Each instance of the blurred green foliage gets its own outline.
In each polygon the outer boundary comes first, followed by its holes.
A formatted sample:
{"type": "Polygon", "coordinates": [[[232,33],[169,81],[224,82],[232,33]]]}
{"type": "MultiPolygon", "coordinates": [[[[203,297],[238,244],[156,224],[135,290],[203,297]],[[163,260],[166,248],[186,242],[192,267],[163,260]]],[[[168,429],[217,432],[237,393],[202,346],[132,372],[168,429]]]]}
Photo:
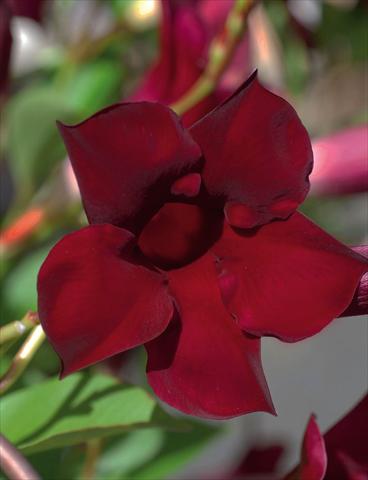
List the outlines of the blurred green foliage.
{"type": "Polygon", "coordinates": [[[3,415],[2,430],[6,437],[26,453],[31,453],[63,446],[82,443],[90,439],[113,435],[139,427],[158,426],[185,431],[186,425],[163,412],[151,396],[144,390],[138,387],[128,386],[123,386],[116,380],[109,376],[99,374],[77,373],[60,382],[58,378],[51,379],[9,394],[2,400],[1,409],[7,415],[3,415]],[[27,415],[20,424],[17,420],[18,412],[27,411],[27,415]]]}

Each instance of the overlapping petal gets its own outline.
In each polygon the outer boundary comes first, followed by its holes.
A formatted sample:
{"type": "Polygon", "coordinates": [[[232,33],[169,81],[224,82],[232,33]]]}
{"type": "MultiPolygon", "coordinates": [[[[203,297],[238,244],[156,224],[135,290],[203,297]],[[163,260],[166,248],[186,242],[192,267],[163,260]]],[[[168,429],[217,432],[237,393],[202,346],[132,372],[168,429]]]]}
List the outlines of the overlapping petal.
{"type": "Polygon", "coordinates": [[[200,146],[205,158],[203,179],[210,195],[223,197],[228,202],[225,206],[225,214],[230,224],[242,228],[249,228],[266,223],[274,218],[285,218],[292,213],[304,199],[309,189],[308,176],[312,168],[312,150],[308,135],[295,111],[286,101],[270,92],[260,85],[254,73],[227,101],[196,123],[189,131],[200,146]]]}
{"type": "Polygon", "coordinates": [[[93,225],[66,236],[52,249],[41,268],[38,279],[39,317],[43,327],[51,343],[62,360],[63,366],[62,374],[65,375],[118,353],[149,341],[161,333],[167,326],[172,316],[173,310],[172,302],[167,292],[167,283],[163,275],[146,267],[141,257],[136,251],[134,237],[130,232],[110,225],[93,225]]]}
{"type": "Polygon", "coordinates": [[[218,267],[220,284],[224,301],[229,311],[234,315],[239,326],[246,331],[255,335],[273,335],[285,341],[296,341],[315,334],[343,312],[350,303],[361,277],[368,269],[368,264],[365,259],[333,238],[297,211],[288,220],[272,222],[257,229],[247,231],[235,230],[226,224],[221,239],[212,247],[212,251],[219,257],[218,267]]]}
{"type": "Polygon", "coordinates": [[[237,327],[223,306],[217,282],[214,259],[208,254],[185,268],[169,271],[169,288],[176,302],[177,316],[162,335],[146,345],[148,353],[148,362],[147,369],[149,382],[157,395],[163,400],[174,407],[186,413],[203,417],[224,419],[254,411],[274,412],[267,386],[260,362],[260,344],[258,339],[246,337],[237,327]]]}
{"type": "Polygon", "coordinates": [[[179,177],[193,170],[198,163],[201,151],[182,126],[177,116],[166,106],[154,103],[143,102],[119,104],[104,109],[80,124],[73,126],[59,125],[78,181],[87,216],[91,223],[108,223],[126,228],[134,232],[139,231],[152,215],[165,201],[170,192],[170,186],[179,177]]]}

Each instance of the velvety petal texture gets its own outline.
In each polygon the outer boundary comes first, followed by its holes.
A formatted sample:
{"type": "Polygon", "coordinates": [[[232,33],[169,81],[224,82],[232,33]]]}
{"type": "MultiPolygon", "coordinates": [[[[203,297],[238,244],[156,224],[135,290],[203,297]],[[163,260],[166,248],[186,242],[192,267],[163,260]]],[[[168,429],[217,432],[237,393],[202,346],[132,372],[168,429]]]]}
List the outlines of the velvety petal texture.
{"type": "MultiPolygon", "coordinates": [[[[335,240],[295,210],[308,191],[312,157],[308,135],[292,107],[284,100],[263,89],[254,74],[235,94],[188,130],[183,127],[177,115],[165,105],[146,102],[117,104],[104,109],[78,125],[72,126],[59,125],[76,175],[90,226],[65,237],[52,250],[41,268],[38,281],[39,315],[46,334],[63,362],[63,376],[144,343],[148,353],[147,374],[150,385],[161,399],[184,413],[212,419],[225,419],[256,411],[275,413],[261,365],[260,336],[272,335],[286,341],[296,341],[315,334],[347,309],[368,266],[366,258],[335,240]]],[[[183,27],[198,19],[188,16],[188,11],[197,1],[175,1],[165,4],[165,15],[174,14],[179,26],[173,34],[183,36],[183,27]]],[[[314,442],[320,433],[312,418],[304,447],[306,468],[315,468],[314,442]]],[[[194,58],[206,42],[188,29],[188,44],[182,52],[194,58]]],[[[168,69],[182,58],[174,48],[175,57],[164,58],[160,68],[168,69]]],[[[166,49],[172,35],[165,32],[166,49]]],[[[325,467],[317,462],[318,476],[325,467]]]]}
{"type": "Polygon", "coordinates": [[[170,292],[175,299],[177,314],[175,319],[161,336],[146,345],[148,356],[147,372],[149,382],[156,394],[168,404],[188,414],[209,418],[229,418],[254,411],[274,412],[272,404],[260,362],[260,344],[258,339],[246,337],[237,327],[223,305],[217,283],[214,261],[211,255],[205,255],[201,259],[182,269],[168,272],[170,292]]]}
{"type": "Polygon", "coordinates": [[[40,270],[38,280],[38,310],[42,325],[51,343],[62,360],[63,366],[63,376],[123,351],[145,343],[160,334],[167,326],[173,314],[173,304],[167,292],[167,281],[163,275],[146,267],[140,255],[136,252],[134,236],[125,230],[109,225],[94,225],[65,236],[50,252],[40,270]]]}
{"type": "Polygon", "coordinates": [[[223,299],[229,311],[235,318],[239,326],[247,332],[258,336],[269,335],[275,336],[285,341],[297,341],[317,333],[341,313],[350,303],[361,277],[368,269],[368,261],[333,238],[297,211],[287,220],[272,222],[257,229],[247,231],[234,229],[225,224],[221,239],[211,248],[218,258],[218,272],[223,299]]]}
{"type": "Polygon", "coordinates": [[[126,228],[134,232],[139,231],[152,215],[164,202],[170,193],[171,184],[177,179],[195,169],[201,154],[199,148],[183,128],[178,118],[168,107],[155,103],[142,102],[119,104],[104,109],[80,124],[73,126],[59,125],[77,178],[87,216],[91,223],[108,223],[126,228]]]}
{"type": "Polygon", "coordinates": [[[295,111],[285,100],[273,94],[260,85],[255,73],[223,104],[193,125],[190,131],[201,148],[205,158],[205,164],[202,176],[205,185],[211,195],[222,197],[226,200],[225,213],[228,221],[231,225],[243,228],[249,228],[266,223],[274,218],[285,218],[292,213],[304,199],[309,189],[308,176],[311,172],[313,159],[310,141],[307,133],[295,111]]]}

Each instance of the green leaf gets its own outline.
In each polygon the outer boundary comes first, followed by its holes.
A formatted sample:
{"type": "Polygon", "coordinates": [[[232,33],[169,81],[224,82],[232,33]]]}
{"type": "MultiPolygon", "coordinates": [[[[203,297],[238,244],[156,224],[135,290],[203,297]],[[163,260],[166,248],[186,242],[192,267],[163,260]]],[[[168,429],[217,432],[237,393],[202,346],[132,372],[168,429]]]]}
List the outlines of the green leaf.
{"type": "Polygon", "coordinates": [[[5,123],[9,129],[6,141],[6,148],[10,160],[10,164],[17,186],[18,191],[23,199],[30,195],[43,181],[49,174],[56,162],[62,159],[65,155],[64,147],[56,126],[56,120],[68,121],[72,117],[70,109],[60,92],[51,86],[31,86],[17,94],[9,101],[5,114],[5,123]]]}
{"type": "Polygon", "coordinates": [[[110,478],[119,478],[140,467],[155,458],[159,453],[164,443],[164,431],[159,428],[151,428],[149,429],[143,429],[128,433],[121,438],[111,440],[111,444],[104,446],[102,455],[97,467],[97,477],[106,480],[110,478]]]}
{"type": "Polygon", "coordinates": [[[106,480],[152,480],[163,479],[173,474],[182,468],[203,450],[206,446],[221,430],[198,422],[186,422],[190,429],[184,432],[171,432],[156,428],[144,429],[127,434],[122,438],[110,440],[110,445],[104,445],[103,454],[98,463],[96,477],[106,480]]]}
{"type": "Polygon", "coordinates": [[[55,378],[31,387],[16,391],[8,395],[2,400],[1,409],[6,414],[2,415],[2,433],[11,441],[26,453],[30,453],[84,442],[90,439],[107,436],[129,431],[141,427],[160,426],[173,429],[187,429],[185,422],[174,419],[162,411],[152,397],[144,389],[134,386],[122,385],[114,378],[100,374],[91,375],[85,372],[75,374],[61,381],[55,378]]]}
{"type": "Polygon", "coordinates": [[[1,297],[4,318],[10,321],[21,317],[29,310],[37,310],[37,294],[36,287],[38,271],[42,263],[51,249],[52,243],[47,245],[32,252],[20,260],[10,272],[4,281],[2,282],[1,297]]]}
{"type": "Polygon", "coordinates": [[[35,453],[27,457],[28,460],[42,479],[49,480],[69,480],[79,478],[79,474],[85,461],[85,448],[65,447],[66,448],[45,451],[35,453]]]}
{"type": "MultiPolygon", "coordinates": [[[[163,432],[164,436],[162,448],[154,458],[141,467],[130,472],[127,476],[123,477],[126,480],[151,480],[164,479],[181,469],[203,450],[208,444],[221,430],[217,428],[207,426],[198,422],[190,422],[191,430],[187,432],[163,432]]],[[[111,477],[117,479],[122,477],[111,477]]]]}
{"type": "Polygon", "coordinates": [[[134,0],[110,0],[110,4],[113,12],[119,18],[123,17],[127,9],[133,4],[134,0]]]}
{"type": "Polygon", "coordinates": [[[70,106],[77,112],[81,120],[113,102],[119,99],[123,70],[122,66],[113,61],[105,60],[99,60],[99,61],[82,66],[76,71],[66,88],[66,97],[70,106]]]}

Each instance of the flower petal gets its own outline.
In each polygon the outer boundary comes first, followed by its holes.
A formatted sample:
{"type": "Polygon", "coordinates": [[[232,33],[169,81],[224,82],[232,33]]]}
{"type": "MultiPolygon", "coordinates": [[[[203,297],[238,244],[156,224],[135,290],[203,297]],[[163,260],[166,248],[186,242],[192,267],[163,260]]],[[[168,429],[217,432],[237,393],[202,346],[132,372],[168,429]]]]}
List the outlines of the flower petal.
{"type": "Polygon", "coordinates": [[[38,279],[39,314],[42,325],[51,343],[61,358],[63,365],[62,376],[148,341],[160,334],[167,326],[172,316],[173,306],[167,293],[166,280],[162,275],[145,267],[135,250],[134,236],[125,230],[109,225],[95,225],[83,229],[66,236],[52,249],[41,268],[38,279]]]}
{"type": "MultiPolygon", "coordinates": [[[[365,273],[362,277],[358,286],[356,290],[353,298],[347,309],[340,315],[340,317],[360,315],[368,315],[368,273],[365,273]]],[[[363,246],[352,247],[352,249],[360,254],[366,258],[368,258],[368,245],[361,245],[363,246]]]]}
{"type": "Polygon", "coordinates": [[[18,16],[22,16],[34,19],[34,20],[40,22],[42,15],[42,11],[45,5],[45,0],[5,0],[5,3],[7,3],[12,11],[13,15],[18,16]]]}
{"type": "Polygon", "coordinates": [[[356,478],[367,478],[368,472],[368,430],[366,427],[368,424],[368,395],[365,395],[361,401],[335,425],[327,432],[324,436],[328,458],[328,465],[326,475],[326,480],[333,480],[339,478],[345,479],[356,478]],[[354,470],[354,463],[366,477],[340,476],[342,463],[348,469],[350,468],[354,470]]]}
{"type": "Polygon", "coordinates": [[[311,194],[324,196],[325,195],[339,195],[364,192],[368,190],[367,165],[368,158],[367,149],[368,125],[363,125],[338,132],[332,135],[318,139],[313,142],[313,149],[315,161],[315,166],[310,178],[311,182],[311,194]]]}
{"type": "Polygon", "coordinates": [[[240,331],[224,308],[218,288],[214,260],[211,255],[205,255],[199,260],[184,268],[169,272],[169,286],[176,303],[178,314],[167,330],[159,337],[146,345],[148,353],[148,362],[147,369],[149,382],[156,394],[164,401],[185,413],[202,417],[224,419],[255,411],[274,412],[260,360],[260,344],[258,339],[247,337],[240,331]]]}
{"type": "Polygon", "coordinates": [[[366,427],[368,420],[368,394],[360,402],[326,433],[322,438],[313,415],[308,423],[303,442],[301,463],[286,476],[284,480],[327,480],[366,480],[368,472],[368,431],[366,427]]]}
{"type": "Polygon", "coordinates": [[[256,445],[245,452],[244,456],[241,460],[241,462],[233,472],[223,480],[236,480],[252,478],[253,476],[260,479],[262,474],[266,478],[273,478],[278,469],[278,465],[284,453],[285,449],[283,446],[276,444],[273,445],[263,446],[256,445]]]}
{"type": "Polygon", "coordinates": [[[360,279],[364,272],[368,270],[368,262],[361,256],[343,245],[322,230],[301,214],[297,212],[286,221],[277,221],[250,231],[233,230],[230,226],[226,225],[221,239],[212,247],[212,251],[219,257],[220,284],[224,301],[231,313],[235,316],[240,327],[249,333],[256,335],[273,335],[285,341],[296,341],[315,334],[343,312],[350,303],[360,279]]]}
{"type": "MultiPolygon", "coordinates": [[[[339,459],[341,465],[344,469],[345,476],[345,480],[367,480],[368,476],[368,466],[360,465],[353,460],[345,453],[340,452],[336,455],[339,459]]],[[[330,480],[333,480],[337,477],[330,477],[330,480]]],[[[325,476],[325,480],[329,480],[325,476]]],[[[341,469],[339,471],[342,475],[341,469]]]]}
{"type": "Polygon", "coordinates": [[[199,148],[180,124],[180,120],[169,108],[159,104],[144,102],[133,104],[119,104],[104,109],[80,124],[73,126],[59,125],[77,178],[88,219],[92,223],[110,223],[137,232],[162,204],[170,193],[170,186],[176,179],[193,170],[200,156],[199,148]]]}
{"type": "Polygon", "coordinates": [[[324,440],[321,434],[317,423],[314,416],[312,415],[309,421],[304,435],[301,454],[301,461],[298,467],[285,477],[285,480],[323,480],[327,466],[327,458],[324,440]]]}
{"type": "MultiPolygon", "coordinates": [[[[180,1],[164,0],[161,2],[162,8],[162,19],[160,33],[160,55],[158,60],[147,73],[143,82],[129,99],[136,101],[146,100],[155,101],[169,105],[175,102],[187,92],[202,74],[206,61],[210,41],[223,25],[226,15],[232,4],[232,0],[217,0],[215,6],[210,13],[206,8],[206,3],[211,9],[214,0],[202,1],[180,1]]],[[[218,89],[185,113],[182,118],[184,125],[190,125],[214,108],[225,98],[223,90],[218,89]]]]}
{"type": "Polygon", "coordinates": [[[12,44],[12,38],[10,28],[10,24],[12,15],[9,8],[5,2],[0,2],[0,70],[0,107],[1,109],[2,98],[6,93],[8,85],[9,69],[10,55],[12,44]]]}
{"type": "Polygon", "coordinates": [[[195,124],[190,130],[193,137],[201,147],[205,160],[204,170],[202,176],[209,193],[215,196],[223,196],[230,202],[226,209],[227,220],[233,225],[243,228],[248,228],[266,223],[274,218],[287,218],[304,199],[309,189],[308,175],[311,171],[313,158],[309,137],[295,111],[286,101],[263,88],[254,73],[228,100],[195,124]],[[240,214],[242,204],[245,209],[244,216],[240,214]]]}
{"type": "Polygon", "coordinates": [[[160,36],[160,56],[156,64],[147,74],[145,80],[132,97],[133,101],[145,100],[162,102],[168,104],[176,100],[188,90],[201,74],[207,42],[205,29],[196,11],[198,7],[192,2],[179,2],[163,0],[161,4],[162,8],[162,18],[160,36]]]}

